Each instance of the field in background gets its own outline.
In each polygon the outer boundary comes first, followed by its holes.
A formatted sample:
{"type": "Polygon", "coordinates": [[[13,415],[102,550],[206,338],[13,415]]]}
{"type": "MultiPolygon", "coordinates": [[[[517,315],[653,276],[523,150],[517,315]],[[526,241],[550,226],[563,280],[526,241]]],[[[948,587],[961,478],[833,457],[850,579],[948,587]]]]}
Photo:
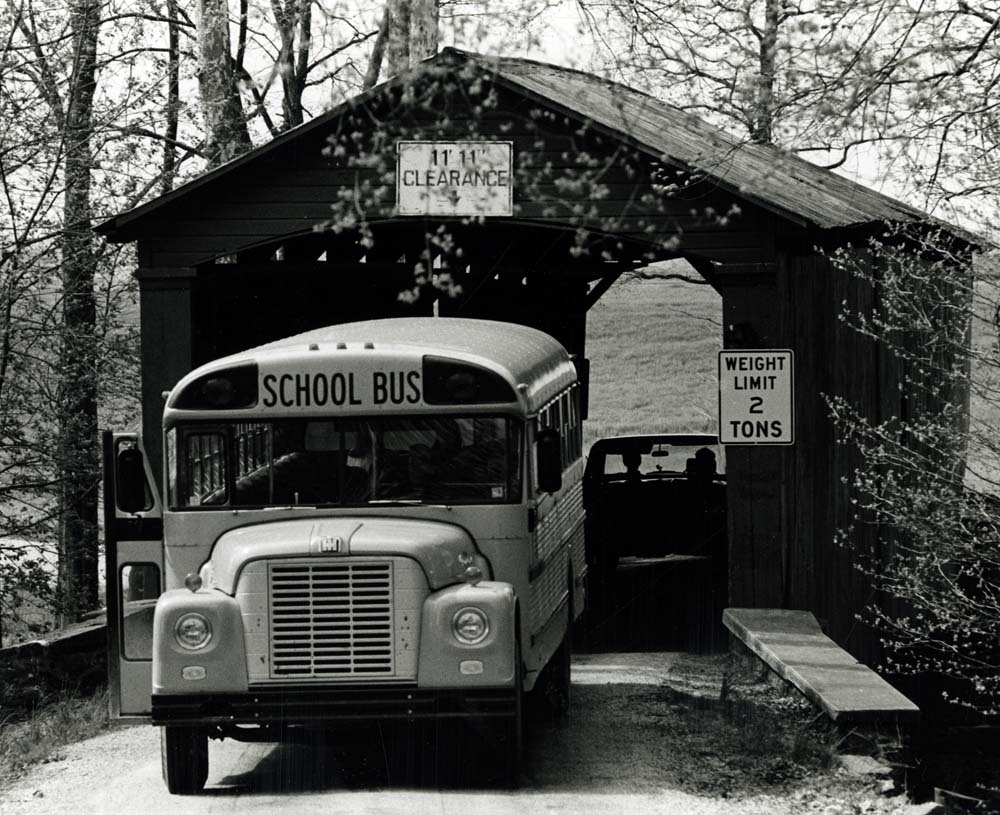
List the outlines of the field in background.
{"type": "Polygon", "coordinates": [[[722,345],[722,317],[721,298],[710,286],[674,281],[621,279],[594,305],[587,317],[587,356],[591,359],[590,412],[584,427],[586,447],[598,438],[624,434],[664,432],[717,432],[717,354],[722,345]]]}

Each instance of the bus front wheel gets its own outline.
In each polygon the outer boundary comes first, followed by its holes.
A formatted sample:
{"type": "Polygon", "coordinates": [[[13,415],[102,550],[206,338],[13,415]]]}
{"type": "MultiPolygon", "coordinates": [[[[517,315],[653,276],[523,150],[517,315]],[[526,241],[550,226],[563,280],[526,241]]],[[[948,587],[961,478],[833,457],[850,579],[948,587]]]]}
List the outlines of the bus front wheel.
{"type": "Polygon", "coordinates": [[[183,726],[169,726],[161,728],[161,758],[163,777],[169,792],[178,795],[195,795],[202,791],[207,780],[209,763],[208,752],[208,735],[203,729],[183,726]]]}
{"type": "Polygon", "coordinates": [[[515,683],[514,706],[511,717],[500,720],[500,739],[502,762],[502,778],[505,785],[512,790],[519,787],[523,753],[524,697],[520,642],[518,640],[515,652],[515,683]]]}

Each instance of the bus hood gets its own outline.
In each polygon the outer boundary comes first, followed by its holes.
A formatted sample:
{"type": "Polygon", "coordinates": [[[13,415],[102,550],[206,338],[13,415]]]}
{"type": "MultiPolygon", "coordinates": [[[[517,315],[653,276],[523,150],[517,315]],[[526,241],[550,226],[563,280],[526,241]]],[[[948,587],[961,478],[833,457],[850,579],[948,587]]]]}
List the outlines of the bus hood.
{"type": "Polygon", "coordinates": [[[487,580],[490,575],[488,563],[477,551],[472,539],[462,528],[446,523],[408,519],[357,517],[341,517],[322,519],[300,519],[257,524],[226,532],[217,540],[209,560],[201,570],[204,584],[233,596],[242,568],[255,560],[294,557],[328,558],[332,561],[345,556],[401,556],[413,558],[420,563],[432,591],[463,580],[465,569],[472,564],[478,566],[487,580]]]}

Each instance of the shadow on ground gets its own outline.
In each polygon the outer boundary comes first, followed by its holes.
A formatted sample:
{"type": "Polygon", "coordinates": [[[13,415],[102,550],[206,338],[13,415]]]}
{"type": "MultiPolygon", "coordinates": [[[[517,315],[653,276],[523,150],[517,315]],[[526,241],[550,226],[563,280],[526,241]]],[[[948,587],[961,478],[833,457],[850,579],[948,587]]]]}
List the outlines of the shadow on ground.
{"type": "MultiPolygon", "coordinates": [[[[572,791],[576,792],[631,793],[670,788],[698,794],[740,797],[749,793],[775,791],[821,766],[825,757],[816,748],[817,734],[808,732],[808,721],[794,715],[777,717],[750,704],[726,702],[653,684],[607,684],[574,686],[572,718],[566,723],[528,723],[520,787],[535,792],[572,791]]],[[[221,778],[214,794],[365,790],[390,788],[503,790],[505,786],[492,738],[482,729],[450,727],[363,728],[274,746],[248,772],[221,778]]]]}
{"type": "Polygon", "coordinates": [[[685,556],[669,556],[661,558],[623,558],[611,575],[592,574],[589,583],[586,615],[574,632],[574,651],[591,653],[626,652],[686,651],[696,653],[711,653],[726,650],[728,635],[721,622],[725,602],[723,581],[716,572],[717,564],[708,558],[685,556]]]}

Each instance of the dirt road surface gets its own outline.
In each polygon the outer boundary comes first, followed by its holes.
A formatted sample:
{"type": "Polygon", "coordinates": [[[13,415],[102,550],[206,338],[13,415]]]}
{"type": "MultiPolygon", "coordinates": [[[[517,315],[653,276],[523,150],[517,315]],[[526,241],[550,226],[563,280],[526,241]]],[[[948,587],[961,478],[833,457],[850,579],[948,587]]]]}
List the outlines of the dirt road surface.
{"type": "MultiPolygon", "coordinates": [[[[170,797],[161,779],[158,730],[148,726],[117,728],[96,738],[64,748],[53,761],[39,766],[0,794],[2,815],[82,815],[120,813],[147,815],[218,813],[372,813],[376,815],[481,815],[485,813],[535,813],[577,815],[616,813],[669,813],[673,815],[774,815],[782,813],[887,813],[901,811],[904,799],[879,797],[872,782],[790,761],[787,750],[772,748],[770,736],[720,710],[713,678],[718,678],[722,658],[659,653],[586,655],[573,659],[573,712],[568,724],[533,725],[528,731],[525,767],[520,790],[503,790],[486,775],[446,786],[398,770],[399,752],[377,732],[365,731],[306,743],[281,745],[211,742],[211,769],[205,794],[197,797],[170,797]]],[[[477,758],[489,758],[488,745],[477,758]]]]}

